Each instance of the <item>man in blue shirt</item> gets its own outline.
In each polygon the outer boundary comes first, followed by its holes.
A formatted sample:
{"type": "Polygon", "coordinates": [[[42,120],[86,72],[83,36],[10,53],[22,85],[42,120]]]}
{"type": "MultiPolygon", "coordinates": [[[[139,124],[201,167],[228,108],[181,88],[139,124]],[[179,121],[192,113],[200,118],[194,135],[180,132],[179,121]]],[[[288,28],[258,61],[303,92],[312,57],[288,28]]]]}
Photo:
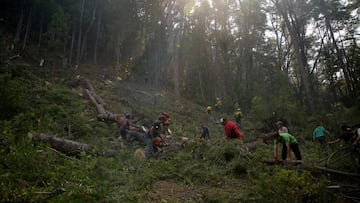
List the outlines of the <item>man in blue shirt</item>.
{"type": "Polygon", "coordinates": [[[205,140],[210,139],[210,135],[208,127],[205,125],[205,122],[201,122],[201,130],[202,130],[200,138],[201,140],[205,140]]]}

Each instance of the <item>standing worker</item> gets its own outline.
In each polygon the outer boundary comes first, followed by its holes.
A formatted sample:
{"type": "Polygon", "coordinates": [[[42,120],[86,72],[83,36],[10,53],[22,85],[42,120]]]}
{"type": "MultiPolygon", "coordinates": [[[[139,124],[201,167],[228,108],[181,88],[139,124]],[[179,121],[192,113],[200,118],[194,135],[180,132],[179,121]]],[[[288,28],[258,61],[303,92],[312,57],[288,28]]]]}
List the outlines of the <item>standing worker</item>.
{"type": "Polygon", "coordinates": [[[206,115],[210,115],[212,110],[212,107],[213,106],[209,105],[207,106],[205,111],[206,115]]]}
{"type": "Polygon", "coordinates": [[[215,105],[215,109],[218,110],[219,110],[222,104],[222,103],[219,97],[217,97],[216,100],[215,105]]]}
{"type": "Polygon", "coordinates": [[[238,107],[234,114],[235,120],[239,128],[241,128],[241,124],[242,114],[240,107],[239,109],[238,107]]]}
{"type": "Polygon", "coordinates": [[[316,128],[314,129],[313,134],[313,141],[318,141],[322,147],[324,147],[326,143],[326,135],[329,135],[329,133],[322,125],[318,124],[316,128]]]}

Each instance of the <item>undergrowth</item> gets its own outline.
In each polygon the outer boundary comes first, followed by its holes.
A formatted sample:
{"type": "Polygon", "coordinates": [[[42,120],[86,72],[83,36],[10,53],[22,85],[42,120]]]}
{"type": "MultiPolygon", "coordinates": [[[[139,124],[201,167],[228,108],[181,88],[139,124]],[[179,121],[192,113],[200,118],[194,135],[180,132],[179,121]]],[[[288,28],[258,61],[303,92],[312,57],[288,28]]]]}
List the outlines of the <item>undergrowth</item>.
{"type": "MultiPolygon", "coordinates": [[[[82,153],[77,157],[68,157],[51,148],[46,144],[34,141],[31,135],[38,132],[93,144],[101,144],[106,146],[97,146],[99,151],[112,147],[108,142],[116,139],[116,126],[96,120],[96,110],[80,95],[71,89],[79,81],[65,81],[52,78],[40,78],[27,71],[23,71],[20,76],[9,71],[0,75],[1,112],[0,131],[0,202],[156,202],[160,201],[150,195],[154,190],[153,183],[158,180],[173,181],[180,185],[198,188],[199,196],[188,199],[189,202],[324,202],[333,200],[326,187],[326,176],[315,176],[310,172],[301,167],[268,166],[261,162],[266,157],[271,158],[272,150],[271,145],[261,145],[255,153],[239,152],[243,143],[226,141],[223,137],[221,128],[214,122],[209,121],[210,129],[214,129],[208,142],[198,142],[197,137],[199,124],[203,117],[191,118],[191,111],[187,110],[182,122],[178,121],[173,126],[174,134],[179,137],[186,136],[192,140],[177,150],[165,150],[163,159],[145,161],[136,159],[133,154],[137,146],[115,147],[115,156],[105,157],[95,153],[82,153]],[[49,84],[43,85],[43,81],[49,81],[49,84]]],[[[301,148],[306,160],[312,163],[322,156],[317,153],[318,145],[303,140],[301,148]]],[[[145,115],[152,114],[154,110],[146,109],[145,115]]],[[[124,106],[123,110],[131,109],[124,106]]]]}

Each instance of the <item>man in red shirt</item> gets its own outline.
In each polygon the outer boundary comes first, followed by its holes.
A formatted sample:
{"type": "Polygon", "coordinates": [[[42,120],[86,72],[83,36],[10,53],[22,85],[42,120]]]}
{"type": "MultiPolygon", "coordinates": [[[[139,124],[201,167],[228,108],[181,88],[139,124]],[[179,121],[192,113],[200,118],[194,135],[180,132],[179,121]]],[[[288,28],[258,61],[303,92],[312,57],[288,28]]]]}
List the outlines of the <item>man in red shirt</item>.
{"type": "Polygon", "coordinates": [[[237,126],[235,122],[228,120],[224,117],[220,119],[221,124],[224,125],[224,129],[225,133],[227,139],[237,139],[241,140],[243,139],[243,135],[242,133],[237,126]]]}

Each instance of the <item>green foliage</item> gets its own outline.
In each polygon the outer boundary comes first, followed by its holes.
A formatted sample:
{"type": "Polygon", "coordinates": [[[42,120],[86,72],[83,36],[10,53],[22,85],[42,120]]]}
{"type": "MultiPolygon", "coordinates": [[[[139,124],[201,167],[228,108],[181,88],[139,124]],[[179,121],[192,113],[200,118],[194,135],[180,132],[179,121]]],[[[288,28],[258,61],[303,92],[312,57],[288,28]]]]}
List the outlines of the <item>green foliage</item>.
{"type": "Polygon", "coordinates": [[[22,112],[27,107],[26,90],[24,86],[22,84],[18,79],[12,79],[10,74],[6,74],[4,75],[0,75],[0,98],[1,96],[0,105],[0,116],[1,120],[6,119],[10,119],[20,112],[22,112]]]}
{"type": "Polygon", "coordinates": [[[70,26],[70,18],[69,14],[65,13],[62,7],[58,6],[52,16],[51,21],[49,24],[49,26],[47,34],[49,39],[48,40],[48,46],[49,50],[48,54],[52,60],[55,60],[57,56],[63,56],[62,50],[68,34],[70,26]]]}
{"type": "Polygon", "coordinates": [[[259,173],[259,179],[256,179],[252,187],[249,188],[249,190],[254,190],[258,191],[258,198],[268,202],[320,202],[327,201],[326,190],[326,186],[324,181],[318,179],[314,181],[314,179],[309,172],[300,172],[300,171],[284,169],[280,168],[281,169],[275,169],[271,174],[262,172],[263,173],[259,173]],[[271,196],[271,200],[267,198],[271,196]]]}

